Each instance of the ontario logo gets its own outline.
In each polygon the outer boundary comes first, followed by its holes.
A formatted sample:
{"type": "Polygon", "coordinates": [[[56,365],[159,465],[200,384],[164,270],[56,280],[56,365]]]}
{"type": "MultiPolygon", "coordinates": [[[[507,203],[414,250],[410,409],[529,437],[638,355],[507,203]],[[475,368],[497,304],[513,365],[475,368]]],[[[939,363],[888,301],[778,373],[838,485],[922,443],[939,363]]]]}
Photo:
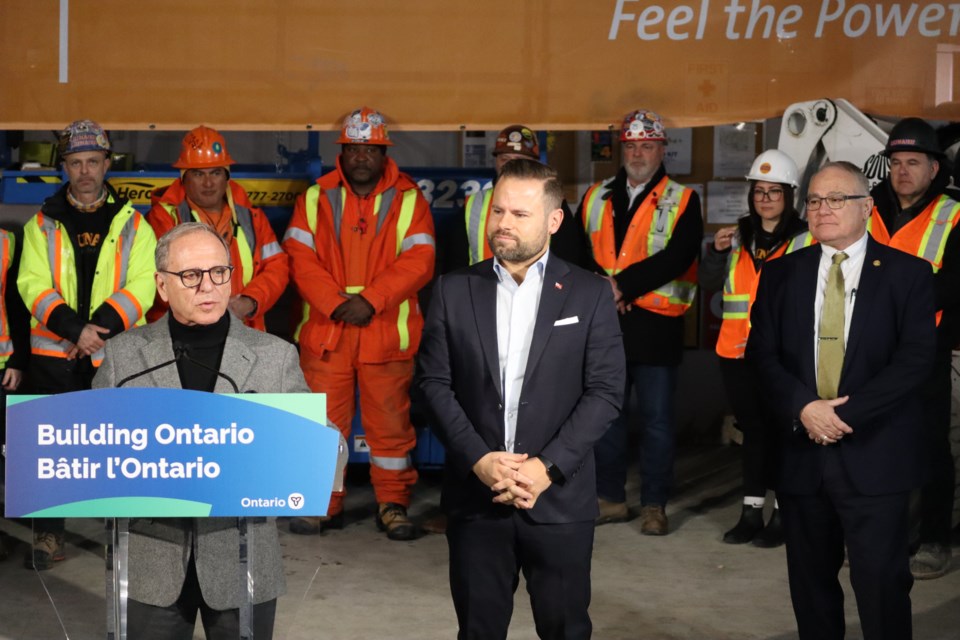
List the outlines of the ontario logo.
{"type": "Polygon", "coordinates": [[[255,498],[245,497],[241,498],[241,506],[244,508],[284,508],[288,507],[294,510],[299,510],[303,508],[305,501],[304,496],[297,492],[293,492],[285,499],[280,497],[268,498],[255,498]]]}

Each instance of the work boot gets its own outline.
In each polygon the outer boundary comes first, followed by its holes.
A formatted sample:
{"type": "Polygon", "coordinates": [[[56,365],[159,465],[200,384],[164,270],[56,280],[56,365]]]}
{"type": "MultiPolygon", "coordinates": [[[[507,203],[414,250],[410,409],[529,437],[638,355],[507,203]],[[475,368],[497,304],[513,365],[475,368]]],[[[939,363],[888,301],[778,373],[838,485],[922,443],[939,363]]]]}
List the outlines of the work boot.
{"type": "Polygon", "coordinates": [[[729,544],[746,544],[755,538],[764,528],[763,519],[763,508],[744,504],[739,521],[733,528],[724,533],[723,538],[723,542],[729,544]]]}
{"type": "Polygon", "coordinates": [[[406,507],[400,504],[388,502],[379,504],[376,522],[378,529],[386,532],[388,538],[392,540],[413,540],[416,536],[416,529],[408,517],[406,507]]]}
{"type": "Polygon", "coordinates": [[[951,549],[947,546],[935,543],[922,543],[917,552],[910,560],[910,569],[914,578],[919,580],[939,578],[947,573],[951,564],[951,549]]]}
{"type": "Polygon", "coordinates": [[[343,529],[344,525],[344,520],[343,511],[335,514],[324,516],[314,516],[292,517],[289,523],[289,529],[291,533],[299,535],[316,535],[325,530],[334,529],[343,529]]]}
{"type": "Polygon", "coordinates": [[[640,516],[641,522],[641,533],[645,535],[651,535],[662,536],[668,534],[668,521],[663,505],[646,505],[641,508],[640,516]]]}
{"type": "Polygon", "coordinates": [[[629,514],[627,506],[625,502],[617,502],[609,501],[603,498],[598,498],[598,502],[599,514],[594,524],[601,525],[609,523],[624,522],[628,520],[629,514]]]}
{"type": "Polygon", "coordinates": [[[24,559],[24,566],[29,569],[49,570],[55,562],[63,561],[65,557],[65,532],[54,533],[46,532],[35,532],[33,538],[33,546],[24,559]]]}
{"type": "Polygon", "coordinates": [[[779,509],[775,508],[766,526],[752,540],[753,545],[760,548],[773,548],[781,546],[784,542],[784,534],[779,509]]]}

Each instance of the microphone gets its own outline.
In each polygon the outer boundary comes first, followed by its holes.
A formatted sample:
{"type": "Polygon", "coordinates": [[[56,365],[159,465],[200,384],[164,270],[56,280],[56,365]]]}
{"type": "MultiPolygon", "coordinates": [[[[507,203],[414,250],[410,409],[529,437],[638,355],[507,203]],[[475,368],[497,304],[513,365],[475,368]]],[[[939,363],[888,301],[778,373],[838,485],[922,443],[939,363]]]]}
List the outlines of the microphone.
{"type": "Polygon", "coordinates": [[[189,346],[178,342],[174,344],[174,351],[176,355],[175,361],[181,358],[190,363],[210,372],[214,373],[218,376],[224,378],[232,387],[235,393],[239,394],[239,387],[231,377],[199,360],[192,358],[189,354],[189,346]]]}
{"type": "Polygon", "coordinates": [[[122,387],[126,383],[153,372],[164,367],[177,363],[185,354],[185,350],[178,351],[175,345],[174,350],[175,357],[172,359],[126,377],[119,382],[116,386],[118,388],[122,387]]]}

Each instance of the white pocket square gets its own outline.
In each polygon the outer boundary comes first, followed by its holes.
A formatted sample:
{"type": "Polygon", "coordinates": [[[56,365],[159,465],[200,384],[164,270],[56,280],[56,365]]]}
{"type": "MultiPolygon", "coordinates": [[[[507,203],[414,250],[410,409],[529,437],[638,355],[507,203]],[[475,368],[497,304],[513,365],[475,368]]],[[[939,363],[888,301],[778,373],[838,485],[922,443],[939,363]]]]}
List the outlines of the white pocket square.
{"type": "Polygon", "coordinates": [[[555,327],[568,325],[575,324],[579,322],[578,316],[570,316],[572,317],[565,318],[555,321],[554,325],[555,327]]]}

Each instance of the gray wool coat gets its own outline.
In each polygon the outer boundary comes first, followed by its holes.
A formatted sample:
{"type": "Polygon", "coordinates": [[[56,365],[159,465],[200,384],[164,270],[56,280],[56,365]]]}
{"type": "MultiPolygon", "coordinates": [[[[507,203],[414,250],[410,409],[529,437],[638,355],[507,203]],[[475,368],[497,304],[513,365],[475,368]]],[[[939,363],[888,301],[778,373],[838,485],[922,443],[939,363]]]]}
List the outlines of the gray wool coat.
{"type": "MultiPolygon", "coordinates": [[[[242,584],[238,568],[239,538],[236,518],[132,518],[129,527],[129,598],[161,608],[172,605],[180,594],[192,550],[204,601],[217,611],[241,607],[242,584]]],[[[299,365],[299,355],[292,345],[274,336],[245,326],[232,314],[220,369],[236,382],[241,392],[276,393],[310,392],[299,365]]],[[[173,359],[173,347],[166,316],[159,321],[121,333],[106,342],[105,357],[93,381],[93,389],[115,387],[119,380],[173,359]]],[[[275,519],[252,519],[248,520],[249,567],[253,582],[255,604],[271,600],[285,593],[285,581],[275,519]]],[[[173,364],[126,383],[130,387],[181,388],[177,367],[173,364]]],[[[219,377],[214,391],[218,393],[232,393],[233,389],[225,379],[219,377]]]]}

